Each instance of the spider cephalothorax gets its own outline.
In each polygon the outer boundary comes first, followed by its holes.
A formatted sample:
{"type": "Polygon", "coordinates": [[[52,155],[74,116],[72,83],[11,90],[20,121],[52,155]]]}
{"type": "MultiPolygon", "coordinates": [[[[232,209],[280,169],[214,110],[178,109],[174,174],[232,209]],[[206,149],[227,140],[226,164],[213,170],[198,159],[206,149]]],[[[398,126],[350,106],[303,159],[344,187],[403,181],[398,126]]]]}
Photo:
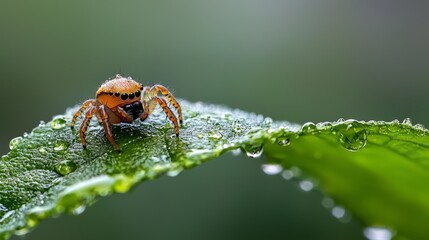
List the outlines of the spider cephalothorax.
{"type": "Polygon", "coordinates": [[[160,105],[167,116],[174,125],[176,136],[179,136],[179,126],[178,121],[175,115],[168,105],[164,97],[170,102],[177,111],[180,123],[182,123],[182,115],[180,105],[168,89],[160,85],[155,85],[151,87],[145,87],[130,78],[124,78],[118,74],[114,79],[106,81],[96,92],[96,98],[85,101],[79,109],[74,115],[70,126],[73,128],[78,117],[87,109],[85,113],[85,117],[80,127],[80,137],[83,147],[86,148],[85,133],[94,114],[103,126],[107,138],[113,146],[115,150],[120,150],[113,137],[111,130],[111,124],[116,124],[121,122],[130,123],[139,118],[144,121],[153,111],[158,104],[160,105]],[[161,92],[161,96],[157,95],[161,92]]]}

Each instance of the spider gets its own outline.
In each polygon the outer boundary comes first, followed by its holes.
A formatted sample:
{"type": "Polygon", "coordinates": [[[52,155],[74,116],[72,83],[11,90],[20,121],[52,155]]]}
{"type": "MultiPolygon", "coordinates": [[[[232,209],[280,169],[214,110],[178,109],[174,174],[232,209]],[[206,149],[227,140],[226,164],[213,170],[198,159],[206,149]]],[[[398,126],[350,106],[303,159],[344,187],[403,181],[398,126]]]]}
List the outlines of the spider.
{"type": "Polygon", "coordinates": [[[111,129],[111,124],[117,124],[122,122],[126,123],[130,123],[139,117],[143,122],[154,110],[158,103],[173,124],[175,129],[176,137],[179,137],[179,127],[176,115],[173,112],[168,105],[166,99],[170,102],[177,111],[180,123],[182,124],[182,114],[180,105],[167,88],[161,85],[155,85],[151,87],[143,87],[143,85],[134,81],[131,77],[125,78],[118,74],[114,79],[108,80],[97,90],[95,99],[86,100],[74,115],[71,124],[71,128],[74,129],[77,118],[86,110],[84,119],[80,126],[80,138],[83,148],[86,149],[86,144],[85,135],[91,119],[95,115],[103,127],[106,137],[113,146],[114,149],[120,152],[120,148],[114,139],[111,129]],[[161,96],[157,95],[161,92],[161,96]]]}

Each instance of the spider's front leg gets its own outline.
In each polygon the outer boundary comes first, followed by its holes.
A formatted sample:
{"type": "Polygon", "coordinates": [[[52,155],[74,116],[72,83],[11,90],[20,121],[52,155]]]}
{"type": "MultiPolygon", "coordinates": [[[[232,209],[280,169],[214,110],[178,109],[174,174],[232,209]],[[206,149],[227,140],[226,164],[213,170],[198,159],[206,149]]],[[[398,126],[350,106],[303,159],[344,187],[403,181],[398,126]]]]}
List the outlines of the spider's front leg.
{"type": "Polygon", "coordinates": [[[81,106],[78,111],[74,114],[71,123],[71,129],[74,129],[75,124],[77,119],[82,113],[84,111],[89,107],[92,105],[96,105],[94,104],[95,100],[94,99],[90,99],[86,101],[81,105],[81,106]]]}
{"type": "Polygon", "coordinates": [[[145,120],[154,110],[157,104],[159,104],[169,119],[173,124],[175,128],[175,132],[177,137],[179,134],[179,126],[178,121],[176,116],[171,109],[170,109],[166,100],[158,95],[160,92],[170,102],[177,111],[180,123],[183,123],[182,117],[181,106],[167,88],[163,86],[159,85],[155,85],[152,87],[145,87],[143,90],[142,101],[144,112],[140,117],[141,120],[145,120]]]}
{"type": "Polygon", "coordinates": [[[83,148],[86,149],[86,145],[85,134],[88,128],[90,122],[93,116],[97,111],[97,108],[93,106],[92,105],[86,113],[85,112],[85,117],[81,125],[80,130],[80,137],[83,148]]]}
{"type": "Polygon", "coordinates": [[[145,87],[143,90],[142,100],[143,104],[145,102],[149,104],[149,111],[148,115],[150,115],[156,106],[157,101],[152,101],[159,93],[163,96],[167,98],[167,99],[173,106],[176,110],[177,111],[179,120],[182,125],[183,122],[182,113],[180,104],[178,102],[169,90],[165,87],[161,85],[155,85],[151,87],[145,87]]]}
{"type": "Polygon", "coordinates": [[[118,145],[114,139],[113,136],[109,120],[109,115],[106,110],[105,105],[100,105],[98,110],[105,134],[110,143],[112,144],[115,150],[119,152],[121,151],[118,145]]]}

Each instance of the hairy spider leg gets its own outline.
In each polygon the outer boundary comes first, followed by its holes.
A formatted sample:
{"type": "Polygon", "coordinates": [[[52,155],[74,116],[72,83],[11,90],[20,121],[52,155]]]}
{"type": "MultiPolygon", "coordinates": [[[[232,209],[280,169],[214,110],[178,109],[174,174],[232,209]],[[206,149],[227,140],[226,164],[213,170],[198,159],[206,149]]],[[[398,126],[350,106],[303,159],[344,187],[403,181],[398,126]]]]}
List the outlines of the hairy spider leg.
{"type": "Polygon", "coordinates": [[[82,144],[83,148],[86,149],[86,145],[85,134],[89,125],[90,122],[95,112],[97,112],[97,108],[93,106],[91,106],[85,114],[85,117],[81,125],[80,130],[80,137],[82,144]]]}
{"type": "Polygon", "coordinates": [[[82,113],[85,110],[91,105],[94,105],[95,100],[94,99],[90,99],[86,101],[81,105],[81,106],[78,111],[74,114],[73,119],[72,117],[71,128],[73,129],[77,119],[82,113]]]}
{"type": "Polygon", "coordinates": [[[168,106],[166,101],[162,98],[156,96],[156,97],[151,101],[156,100],[163,110],[164,112],[172,123],[174,124],[176,136],[178,137],[179,135],[179,129],[178,122],[176,117],[169,107],[168,106]]]}
{"type": "Polygon", "coordinates": [[[127,122],[130,123],[134,121],[133,117],[132,117],[121,107],[117,107],[117,110],[121,119],[123,122],[127,122]]]}
{"type": "Polygon", "coordinates": [[[160,93],[167,98],[167,99],[173,106],[177,111],[179,120],[182,125],[183,122],[182,113],[180,105],[178,102],[167,88],[161,85],[155,85],[153,86],[147,89],[147,87],[143,90],[146,96],[147,95],[149,99],[149,100],[155,97],[159,93],[160,93]]]}
{"type": "Polygon", "coordinates": [[[111,143],[116,151],[120,152],[120,149],[118,145],[115,140],[114,140],[109,121],[109,116],[106,110],[105,105],[100,105],[99,108],[100,117],[101,119],[105,134],[110,143],[111,143]]]}
{"type": "Polygon", "coordinates": [[[143,104],[143,110],[144,108],[143,115],[142,113],[139,117],[143,122],[149,115],[149,104],[145,101],[141,104],[143,104]]]}

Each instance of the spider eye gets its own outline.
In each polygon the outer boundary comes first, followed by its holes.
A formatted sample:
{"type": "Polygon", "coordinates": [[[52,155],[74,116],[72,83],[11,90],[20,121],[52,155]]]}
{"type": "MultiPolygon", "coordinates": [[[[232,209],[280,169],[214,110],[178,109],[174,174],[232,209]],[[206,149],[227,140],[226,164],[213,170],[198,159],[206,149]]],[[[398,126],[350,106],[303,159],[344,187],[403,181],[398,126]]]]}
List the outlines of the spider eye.
{"type": "Polygon", "coordinates": [[[128,98],[128,94],[124,93],[121,95],[121,99],[124,100],[126,100],[128,98]]]}
{"type": "Polygon", "coordinates": [[[133,99],[134,97],[134,93],[130,93],[129,95],[129,99],[133,99]]]}
{"type": "Polygon", "coordinates": [[[140,97],[141,92],[140,91],[136,91],[135,94],[136,97],[140,97]]]}
{"type": "Polygon", "coordinates": [[[115,94],[116,97],[119,97],[120,95],[119,91],[118,93],[117,91],[115,94]]]}

